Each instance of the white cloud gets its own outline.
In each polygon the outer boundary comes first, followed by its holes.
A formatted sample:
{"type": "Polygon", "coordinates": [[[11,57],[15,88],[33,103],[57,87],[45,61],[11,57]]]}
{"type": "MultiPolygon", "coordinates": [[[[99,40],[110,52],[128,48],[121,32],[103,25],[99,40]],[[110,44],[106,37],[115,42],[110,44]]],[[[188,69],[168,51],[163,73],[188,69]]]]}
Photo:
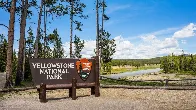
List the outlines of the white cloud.
{"type": "MultiPolygon", "coordinates": [[[[90,40],[85,40],[85,42],[83,50],[81,52],[82,57],[88,58],[92,58],[90,57],[95,56],[95,54],[94,50],[96,46],[96,41],[90,40]]],[[[65,54],[68,58],[69,57],[70,49],[69,51],[70,45],[70,44],[71,43],[67,42],[63,45],[65,50],[65,54]]],[[[72,47],[73,47],[73,53],[74,51],[74,43],[72,47]]]]}
{"type": "MultiPolygon", "coordinates": [[[[195,25],[192,23],[189,24],[189,25],[185,27],[181,30],[176,32],[173,32],[174,34],[174,36],[169,37],[161,39],[158,37],[156,36],[163,34],[167,33],[167,32],[171,33],[171,32],[177,29],[178,28],[169,28],[165,30],[155,32],[151,34],[147,34],[141,35],[138,38],[140,42],[136,44],[135,42],[132,42],[126,38],[122,37],[121,35],[114,38],[115,40],[116,48],[116,52],[113,56],[113,58],[118,59],[139,59],[152,58],[160,56],[168,55],[173,53],[176,55],[182,54],[182,50],[184,50],[180,48],[179,43],[184,44],[186,44],[186,40],[179,40],[176,38],[182,38],[181,34],[182,35],[186,37],[190,36],[189,37],[194,35],[195,25]]],[[[85,57],[89,58],[95,55],[94,50],[96,47],[96,41],[91,40],[87,40],[86,42],[85,40],[85,46],[81,53],[82,53],[83,57],[85,57]]],[[[65,43],[65,45],[67,56],[69,53],[69,43],[65,43]]],[[[184,52],[187,53],[189,52],[184,52]]]]}
{"type": "Polygon", "coordinates": [[[178,31],[174,33],[173,38],[183,38],[192,37],[196,35],[195,30],[196,32],[196,25],[192,23],[189,24],[189,25],[178,31]]]}
{"type": "MultiPolygon", "coordinates": [[[[116,47],[116,52],[113,56],[113,58],[118,59],[136,59],[147,58],[151,58],[159,56],[171,54],[172,53],[177,54],[181,54],[181,50],[183,50],[179,48],[178,41],[173,38],[166,38],[163,40],[161,40],[157,39],[157,37],[153,35],[149,35],[151,36],[145,36],[141,37],[142,41],[140,44],[136,45],[125,39],[121,36],[118,36],[113,39],[115,39],[116,47]]],[[[92,40],[88,41],[85,41],[85,46],[81,53],[83,56],[84,57],[89,58],[95,55],[94,50],[96,46],[96,42],[92,40]]],[[[65,43],[66,55],[70,54],[69,53],[69,42],[65,43]]]]}

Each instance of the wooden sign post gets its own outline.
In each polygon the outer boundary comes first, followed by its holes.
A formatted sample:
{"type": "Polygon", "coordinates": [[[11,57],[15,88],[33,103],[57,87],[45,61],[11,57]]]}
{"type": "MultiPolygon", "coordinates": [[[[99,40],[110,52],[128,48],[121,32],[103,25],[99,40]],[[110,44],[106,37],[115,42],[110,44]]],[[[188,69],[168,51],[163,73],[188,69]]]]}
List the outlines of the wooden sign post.
{"type": "Polygon", "coordinates": [[[76,100],[76,89],[81,88],[91,88],[91,94],[97,96],[95,97],[100,97],[100,93],[99,86],[100,86],[99,81],[99,75],[96,65],[97,67],[97,57],[93,57],[95,58],[88,59],[84,58],[80,59],[70,59],[72,58],[66,59],[50,59],[34,58],[29,60],[32,75],[33,81],[37,88],[38,93],[39,91],[39,96],[40,102],[46,102],[46,90],[65,89],[69,89],[69,97],[72,97],[73,100],[76,100]]]}

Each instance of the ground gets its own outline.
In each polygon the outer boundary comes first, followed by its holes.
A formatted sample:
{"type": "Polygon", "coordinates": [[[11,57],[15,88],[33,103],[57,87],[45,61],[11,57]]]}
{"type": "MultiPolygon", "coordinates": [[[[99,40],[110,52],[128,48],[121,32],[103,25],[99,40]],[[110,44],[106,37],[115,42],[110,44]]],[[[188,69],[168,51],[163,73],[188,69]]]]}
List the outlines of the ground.
{"type": "Polygon", "coordinates": [[[90,89],[77,89],[77,96],[78,96],[77,100],[73,100],[70,98],[68,98],[68,90],[59,90],[51,91],[47,92],[47,96],[48,102],[46,103],[40,103],[38,99],[38,95],[36,91],[37,90],[31,90],[15,93],[14,92],[5,94],[0,100],[0,109],[3,110],[35,110],[39,109],[54,110],[79,110],[77,109],[84,110],[120,110],[118,109],[125,110],[180,110],[195,110],[196,108],[196,91],[192,90],[181,91],[171,90],[164,90],[154,89],[156,90],[150,89],[114,89],[110,88],[106,89],[102,88],[100,90],[101,96],[99,97],[95,97],[92,95],[90,95],[90,89]]]}
{"type": "Polygon", "coordinates": [[[4,87],[6,79],[6,74],[5,73],[1,73],[0,71],[0,89],[4,87]]]}

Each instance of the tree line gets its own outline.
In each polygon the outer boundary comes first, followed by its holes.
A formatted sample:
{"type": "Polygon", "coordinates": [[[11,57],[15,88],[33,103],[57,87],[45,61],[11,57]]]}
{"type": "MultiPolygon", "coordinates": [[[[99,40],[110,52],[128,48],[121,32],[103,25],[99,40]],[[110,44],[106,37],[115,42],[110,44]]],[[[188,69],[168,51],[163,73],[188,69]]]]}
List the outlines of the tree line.
{"type": "Polygon", "coordinates": [[[156,65],[160,64],[161,57],[155,57],[157,58],[145,59],[113,59],[111,63],[112,66],[118,66],[120,67],[129,66],[127,65],[132,66],[138,67],[148,65],[156,65]]]}
{"type": "MultiPolygon", "coordinates": [[[[0,0],[0,9],[10,14],[9,23],[9,27],[4,24],[0,24],[2,26],[8,28],[8,34],[7,36],[0,33],[0,71],[6,73],[6,81],[5,88],[9,88],[15,86],[21,85],[21,82],[25,80],[32,80],[29,62],[29,58],[66,58],[65,52],[62,41],[62,36],[59,36],[57,29],[54,29],[52,33],[47,33],[47,24],[52,22],[48,21],[49,18],[56,19],[53,17],[59,17],[68,16],[70,19],[70,47],[69,58],[82,58],[81,52],[84,47],[85,41],[81,40],[79,36],[73,33],[76,31],[82,31],[83,23],[78,20],[84,19],[88,19],[89,16],[84,14],[84,9],[87,6],[80,0],[41,0],[39,4],[37,0],[23,0],[19,1],[15,0],[0,0]],[[20,28],[20,36],[18,41],[19,47],[18,53],[14,50],[13,45],[15,38],[15,22],[19,20],[20,28]],[[31,19],[35,13],[38,13],[37,26],[36,33],[33,33],[33,30],[31,26],[29,27],[26,26],[28,20],[32,20],[31,19]],[[31,10],[38,9],[38,12],[31,10]],[[20,18],[16,20],[16,16],[20,18]]],[[[105,0],[95,0],[96,4],[94,5],[96,6],[97,26],[95,27],[97,30],[97,44],[95,53],[100,57],[100,61],[103,65],[108,63],[112,61],[112,56],[115,51],[115,46],[114,39],[110,38],[111,34],[104,29],[104,22],[110,19],[105,13],[106,8],[107,6],[105,0]],[[101,26],[99,21],[100,17],[98,17],[101,12],[101,26]]]]}

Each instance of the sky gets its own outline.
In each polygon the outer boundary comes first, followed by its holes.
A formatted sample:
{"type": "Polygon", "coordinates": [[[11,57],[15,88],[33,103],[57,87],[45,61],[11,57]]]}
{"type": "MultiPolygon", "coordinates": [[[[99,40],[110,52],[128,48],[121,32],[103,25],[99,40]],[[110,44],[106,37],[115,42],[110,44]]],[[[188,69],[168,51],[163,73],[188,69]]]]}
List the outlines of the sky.
{"type": "MultiPolygon", "coordinates": [[[[142,59],[158,57],[162,56],[169,55],[173,53],[177,55],[182,54],[182,50],[188,54],[196,54],[196,14],[196,0],[105,0],[107,4],[106,13],[110,18],[110,20],[105,22],[104,29],[111,33],[111,38],[115,40],[116,46],[116,53],[112,57],[116,59],[142,59]]],[[[91,58],[94,54],[96,34],[96,21],[95,4],[95,0],[80,0],[87,5],[84,10],[84,14],[88,14],[89,18],[85,20],[80,20],[83,24],[82,31],[80,32],[74,30],[73,34],[79,36],[83,40],[85,40],[85,46],[81,53],[83,57],[91,58]]],[[[47,33],[51,33],[56,27],[62,40],[66,55],[70,54],[69,53],[69,42],[70,30],[69,15],[62,17],[54,18],[54,20],[48,19],[52,23],[47,25],[47,33]]],[[[27,30],[31,26],[33,30],[35,37],[36,31],[38,15],[38,11],[33,8],[33,16],[27,20],[27,30]]],[[[18,50],[18,42],[20,30],[19,25],[18,16],[16,16],[15,35],[14,49],[18,50]]],[[[5,12],[4,10],[0,9],[0,24],[8,25],[9,21],[9,13],[5,12]]],[[[6,36],[8,30],[4,27],[0,25],[0,34],[5,34],[6,36]]],[[[37,2],[40,4],[40,1],[37,2]]]]}

